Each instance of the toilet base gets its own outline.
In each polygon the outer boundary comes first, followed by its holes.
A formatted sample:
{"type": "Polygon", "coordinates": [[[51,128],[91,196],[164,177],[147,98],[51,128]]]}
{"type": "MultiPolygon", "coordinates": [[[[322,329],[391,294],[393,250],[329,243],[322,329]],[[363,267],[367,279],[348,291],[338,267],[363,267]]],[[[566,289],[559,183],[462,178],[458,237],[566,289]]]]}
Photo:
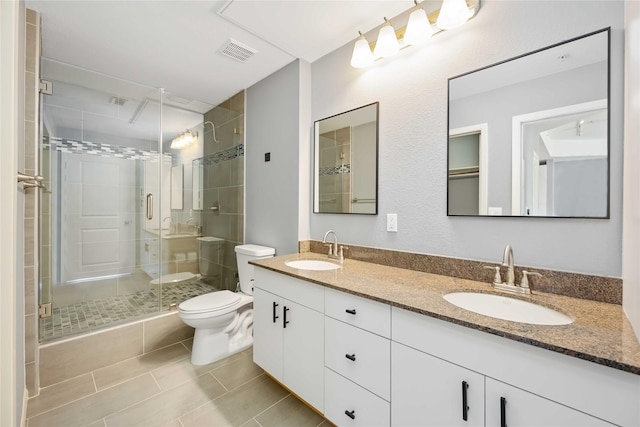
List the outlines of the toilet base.
{"type": "Polygon", "coordinates": [[[253,343],[253,326],[252,309],[244,310],[240,315],[236,314],[234,321],[225,330],[200,328],[195,329],[192,351],[191,362],[194,365],[206,365],[251,347],[253,343]]]}

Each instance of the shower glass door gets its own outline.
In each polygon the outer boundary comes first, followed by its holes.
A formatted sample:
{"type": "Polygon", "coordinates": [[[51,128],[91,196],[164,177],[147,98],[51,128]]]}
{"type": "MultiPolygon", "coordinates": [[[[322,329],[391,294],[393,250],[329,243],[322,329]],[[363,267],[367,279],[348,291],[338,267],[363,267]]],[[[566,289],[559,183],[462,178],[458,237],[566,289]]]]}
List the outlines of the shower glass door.
{"type": "Polygon", "coordinates": [[[125,81],[43,58],[41,76],[53,84],[53,95],[41,95],[41,167],[45,188],[41,191],[40,216],[41,249],[40,258],[40,304],[51,304],[52,315],[40,319],[40,340],[47,341],[142,317],[160,310],[161,286],[150,283],[161,270],[160,263],[161,239],[149,239],[144,229],[162,229],[161,219],[170,213],[162,212],[166,199],[165,175],[171,166],[171,156],[162,152],[162,93],[159,89],[125,81]],[[158,249],[154,255],[148,248],[154,245],[158,249]]]}

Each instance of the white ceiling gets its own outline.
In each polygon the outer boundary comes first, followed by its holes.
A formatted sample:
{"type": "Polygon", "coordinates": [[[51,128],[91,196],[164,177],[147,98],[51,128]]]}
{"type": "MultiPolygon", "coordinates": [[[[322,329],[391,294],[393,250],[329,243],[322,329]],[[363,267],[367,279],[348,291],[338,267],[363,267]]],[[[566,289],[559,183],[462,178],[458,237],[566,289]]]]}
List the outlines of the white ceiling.
{"type": "Polygon", "coordinates": [[[161,87],[171,94],[216,105],[257,82],[298,58],[311,62],[356,39],[358,30],[366,32],[381,24],[384,16],[391,18],[410,8],[414,2],[409,0],[323,0],[265,0],[197,1],[185,0],[151,1],[94,1],[26,0],[26,6],[41,13],[43,56],[51,59],[153,87],[161,87]],[[230,37],[257,50],[256,54],[244,64],[219,54],[218,50],[230,37]]]}

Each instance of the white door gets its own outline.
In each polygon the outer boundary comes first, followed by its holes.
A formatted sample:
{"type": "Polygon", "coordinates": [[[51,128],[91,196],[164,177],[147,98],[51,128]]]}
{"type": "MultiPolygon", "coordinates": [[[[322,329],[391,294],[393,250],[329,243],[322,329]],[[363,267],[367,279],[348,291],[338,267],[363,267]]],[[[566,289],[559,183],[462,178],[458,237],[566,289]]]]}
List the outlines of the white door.
{"type": "Polygon", "coordinates": [[[135,267],[136,173],[136,162],[132,160],[83,154],[72,154],[64,153],[62,157],[61,198],[61,230],[62,246],[61,263],[62,283],[69,281],[129,272],[135,267]]]}
{"type": "Polygon", "coordinates": [[[484,376],[477,373],[397,343],[392,342],[392,360],[391,421],[393,426],[468,426],[484,426],[484,376]]]}

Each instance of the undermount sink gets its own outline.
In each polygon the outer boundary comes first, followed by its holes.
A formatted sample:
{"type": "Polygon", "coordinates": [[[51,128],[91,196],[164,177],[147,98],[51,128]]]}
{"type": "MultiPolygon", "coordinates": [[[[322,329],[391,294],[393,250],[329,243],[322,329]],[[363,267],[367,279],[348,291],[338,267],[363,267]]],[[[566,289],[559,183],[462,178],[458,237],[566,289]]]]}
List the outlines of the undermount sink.
{"type": "Polygon", "coordinates": [[[555,310],[533,303],[500,295],[469,292],[456,292],[443,295],[445,300],[461,308],[480,314],[500,319],[523,323],[542,325],[566,325],[572,323],[573,319],[566,315],[555,310]]]}
{"type": "Polygon", "coordinates": [[[294,260],[290,261],[286,261],[285,264],[290,267],[299,269],[304,270],[316,270],[314,271],[332,270],[337,269],[341,267],[341,265],[330,262],[321,260],[294,260]]]}

